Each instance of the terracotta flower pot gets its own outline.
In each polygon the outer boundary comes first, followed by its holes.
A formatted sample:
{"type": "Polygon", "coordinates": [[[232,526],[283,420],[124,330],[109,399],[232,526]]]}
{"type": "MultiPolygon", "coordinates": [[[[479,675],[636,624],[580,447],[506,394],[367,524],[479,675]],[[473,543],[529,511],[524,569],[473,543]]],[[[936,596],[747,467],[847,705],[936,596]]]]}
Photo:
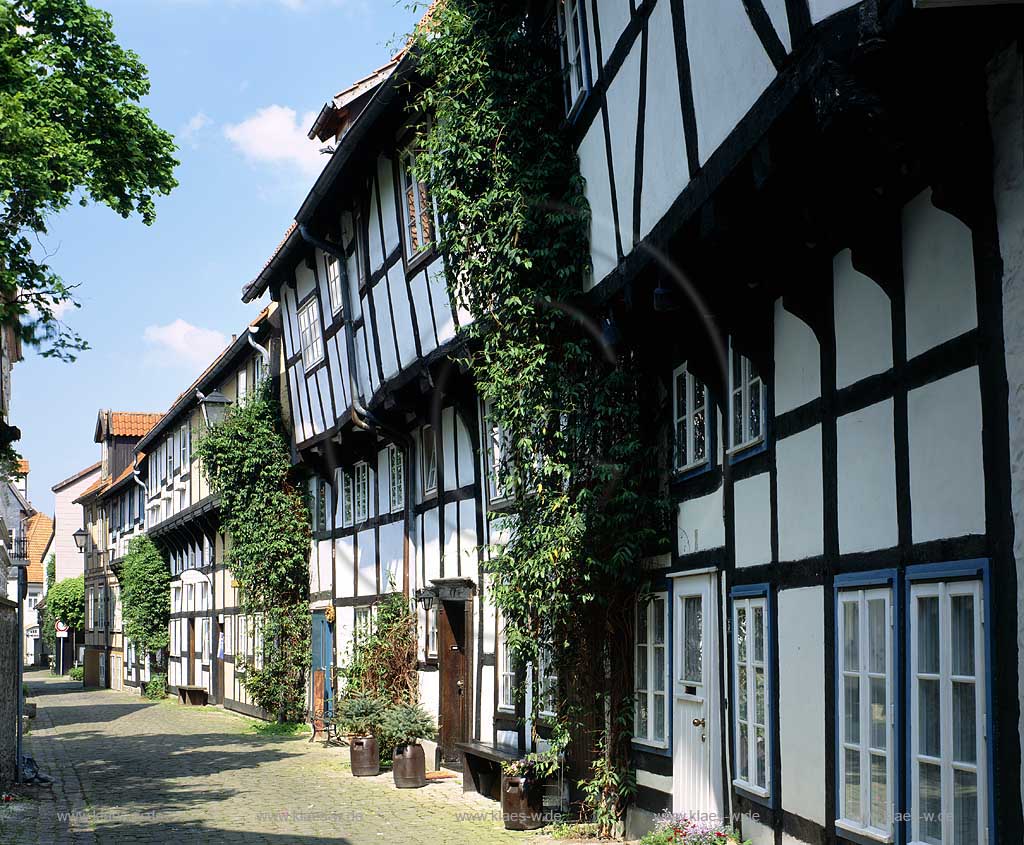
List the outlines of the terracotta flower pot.
{"type": "Polygon", "coordinates": [[[544,826],[543,783],[535,779],[515,776],[503,776],[502,780],[501,799],[504,827],[509,830],[533,830],[544,826]]]}
{"type": "Polygon", "coordinates": [[[360,737],[352,736],[350,740],[350,757],[352,774],[357,777],[367,777],[379,775],[380,770],[380,761],[378,744],[376,738],[372,736],[360,737]]]}
{"type": "Polygon", "coordinates": [[[427,785],[426,777],[425,754],[422,746],[418,744],[409,744],[395,748],[393,756],[393,774],[395,786],[399,788],[418,788],[427,785]]]}

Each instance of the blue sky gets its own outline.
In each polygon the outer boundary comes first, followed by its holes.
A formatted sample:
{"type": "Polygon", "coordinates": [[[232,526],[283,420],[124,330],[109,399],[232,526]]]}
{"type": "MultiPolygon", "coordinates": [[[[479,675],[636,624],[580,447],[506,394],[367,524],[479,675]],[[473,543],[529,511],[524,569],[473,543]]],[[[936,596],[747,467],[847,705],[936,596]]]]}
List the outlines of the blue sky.
{"type": "Polygon", "coordinates": [[[43,359],[30,350],[13,372],[12,422],[23,430],[18,449],[30,461],[29,494],[37,509],[53,513],[52,486],[100,457],[93,433],[98,408],[163,412],[235,332],[240,332],[262,305],[241,303],[240,288],[256,274],[279,241],[326,157],[317,154],[318,143],[304,138],[315,114],[334,93],[388,61],[419,15],[402,0],[92,0],[113,14],[119,43],[136,51],[148,67],[153,88],[146,103],[158,123],[177,136],[180,187],[157,204],[157,222],[148,228],[137,219],[123,220],[105,207],[73,208],[54,221],[43,243],[54,266],[69,281],[78,282],[81,307],[63,316],[93,347],[71,365],[43,359]]]}

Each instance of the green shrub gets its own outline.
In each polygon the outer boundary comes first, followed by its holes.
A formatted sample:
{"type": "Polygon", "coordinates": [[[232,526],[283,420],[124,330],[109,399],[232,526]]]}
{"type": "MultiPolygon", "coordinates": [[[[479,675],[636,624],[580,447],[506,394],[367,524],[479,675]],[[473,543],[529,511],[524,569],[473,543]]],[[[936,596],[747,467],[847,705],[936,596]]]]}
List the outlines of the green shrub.
{"type": "Polygon", "coordinates": [[[668,812],[657,815],[654,820],[655,827],[640,840],[640,845],[749,845],[749,840],[742,841],[733,829],[726,825],[719,825],[709,821],[695,820],[684,815],[668,812]]]}
{"type": "Polygon", "coordinates": [[[340,733],[349,736],[379,736],[381,723],[388,709],[388,704],[386,700],[372,695],[352,694],[343,698],[338,705],[335,723],[340,733]]]}
{"type": "Polygon", "coordinates": [[[78,667],[72,667],[69,671],[69,678],[74,681],[84,681],[84,667],[76,666],[78,667]]]}
{"type": "Polygon", "coordinates": [[[144,687],[144,695],[150,700],[156,701],[167,697],[167,691],[166,674],[159,673],[153,675],[151,679],[144,687]]]}
{"type": "Polygon", "coordinates": [[[381,733],[393,743],[390,747],[397,747],[405,745],[416,744],[422,739],[431,739],[435,737],[437,732],[433,719],[420,705],[399,704],[391,707],[386,711],[381,723],[381,733]]]}
{"type": "Polygon", "coordinates": [[[27,682],[22,682],[22,688],[23,698],[28,698],[30,695],[30,690],[27,682]]]}

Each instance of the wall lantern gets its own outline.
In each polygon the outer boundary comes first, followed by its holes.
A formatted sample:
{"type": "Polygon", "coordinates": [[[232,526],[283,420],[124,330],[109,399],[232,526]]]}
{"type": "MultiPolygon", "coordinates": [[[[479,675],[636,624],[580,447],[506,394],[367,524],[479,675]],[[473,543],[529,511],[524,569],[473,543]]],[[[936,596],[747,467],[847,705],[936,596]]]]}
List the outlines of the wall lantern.
{"type": "Polygon", "coordinates": [[[84,528],[78,528],[72,535],[79,552],[84,552],[86,541],[88,534],[84,528]]]}
{"type": "Polygon", "coordinates": [[[211,394],[205,395],[198,391],[196,393],[207,427],[215,427],[223,421],[231,401],[219,390],[215,389],[211,394]]]}
{"type": "Polygon", "coordinates": [[[422,588],[417,590],[415,595],[416,601],[422,605],[425,611],[429,614],[437,597],[437,593],[435,589],[429,588],[422,588]]]}

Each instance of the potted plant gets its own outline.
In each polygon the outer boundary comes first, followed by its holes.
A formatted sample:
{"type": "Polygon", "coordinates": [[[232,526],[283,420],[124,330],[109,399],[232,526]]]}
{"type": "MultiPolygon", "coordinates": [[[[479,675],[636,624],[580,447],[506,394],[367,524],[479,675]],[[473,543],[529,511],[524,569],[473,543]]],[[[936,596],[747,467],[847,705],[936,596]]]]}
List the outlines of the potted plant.
{"type": "Polygon", "coordinates": [[[502,778],[501,795],[502,813],[505,829],[518,831],[533,830],[544,826],[550,819],[545,818],[544,799],[544,787],[553,765],[557,766],[557,762],[539,754],[532,754],[523,758],[507,762],[502,765],[502,778]]]}
{"type": "Polygon", "coordinates": [[[742,840],[739,834],[729,826],[712,820],[704,820],[691,818],[685,815],[666,812],[654,817],[654,829],[641,838],[640,845],[750,845],[750,840],[742,840]]]}
{"type": "Polygon", "coordinates": [[[429,714],[419,705],[407,704],[397,704],[387,710],[384,716],[381,727],[382,733],[389,737],[394,744],[393,757],[393,775],[396,788],[418,788],[426,785],[426,771],[424,750],[419,740],[435,738],[437,732],[435,724],[429,714]]]}
{"type": "Polygon", "coordinates": [[[335,722],[338,730],[349,737],[351,768],[354,776],[361,777],[376,776],[380,771],[379,745],[376,738],[387,704],[377,697],[358,694],[353,694],[342,699],[339,705],[335,722]]]}

